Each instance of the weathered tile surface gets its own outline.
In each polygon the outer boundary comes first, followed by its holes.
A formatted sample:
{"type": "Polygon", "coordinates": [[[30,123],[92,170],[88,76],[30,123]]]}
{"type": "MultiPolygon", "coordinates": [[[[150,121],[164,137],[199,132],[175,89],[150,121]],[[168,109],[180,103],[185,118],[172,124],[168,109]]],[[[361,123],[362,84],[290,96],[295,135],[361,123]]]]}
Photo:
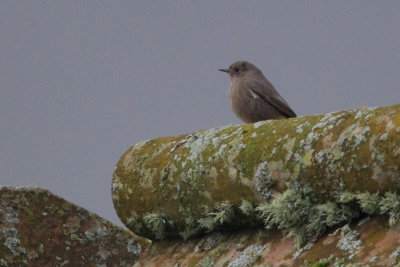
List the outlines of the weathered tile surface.
{"type": "Polygon", "coordinates": [[[400,254],[400,229],[398,225],[390,227],[387,222],[387,217],[378,216],[373,218],[364,218],[347,225],[329,230],[315,242],[310,242],[298,249],[295,245],[294,239],[284,237],[275,230],[256,229],[229,233],[213,233],[200,238],[196,238],[185,241],[179,240],[166,240],[154,242],[150,249],[142,254],[135,267],[170,266],[177,266],[181,267],[192,266],[210,267],[215,266],[241,267],[246,266],[282,267],[287,266],[311,266],[316,267],[337,266],[383,266],[399,266],[400,254]]]}
{"type": "Polygon", "coordinates": [[[137,260],[139,256],[150,244],[149,240],[135,235],[90,212],[71,203],[41,188],[29,187],[0,187],[0,266],[132,266],[137,260]]]}

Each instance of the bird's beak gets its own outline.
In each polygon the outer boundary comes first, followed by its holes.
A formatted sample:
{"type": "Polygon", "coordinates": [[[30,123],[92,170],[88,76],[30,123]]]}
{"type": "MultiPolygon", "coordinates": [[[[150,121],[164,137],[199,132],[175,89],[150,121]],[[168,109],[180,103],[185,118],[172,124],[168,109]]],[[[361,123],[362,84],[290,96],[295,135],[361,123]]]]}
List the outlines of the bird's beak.
{"type": "Polygon", "coordinates": [[[229,73],[229,69],[219,69],[219,71],[225,72],[229,73]]]}

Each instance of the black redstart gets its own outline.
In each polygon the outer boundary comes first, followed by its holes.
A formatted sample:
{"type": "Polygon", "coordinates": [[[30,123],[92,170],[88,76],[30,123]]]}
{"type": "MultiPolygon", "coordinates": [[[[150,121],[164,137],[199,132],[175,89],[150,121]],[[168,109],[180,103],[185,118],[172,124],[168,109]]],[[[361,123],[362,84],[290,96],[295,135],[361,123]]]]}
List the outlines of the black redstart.
{"type": "Polygon", "coordinates": [[[296,117],[296,115],[285,100],[280,95],[269,81],[265,77],[261,71],[255,66],[249,62],[245,61],[239,61],[234,63],[227,69],[220,69],[220,71],[226,72],[230,75],[231,83],[229,94],[231,107],[236,116],[247,123],[251,123],[264,120],[279,119],[283,119],[292,117],[296,117]]]}

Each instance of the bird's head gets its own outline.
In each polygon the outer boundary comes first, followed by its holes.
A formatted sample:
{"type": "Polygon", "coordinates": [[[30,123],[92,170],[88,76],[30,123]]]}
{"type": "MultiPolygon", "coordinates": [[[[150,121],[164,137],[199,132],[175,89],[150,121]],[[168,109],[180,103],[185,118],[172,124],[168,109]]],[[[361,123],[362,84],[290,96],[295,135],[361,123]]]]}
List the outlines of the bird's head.
{"type": "Polygon", "coordinates": [[[219,69],[220,71],[228,73],[232,79],[236,77],[242,77],[246,75],[246,73],[248,73],[254,71],[259,71],[259,69],[249,62],[247,61],[238,61],[234,63],[227,69],[219,69]]]}

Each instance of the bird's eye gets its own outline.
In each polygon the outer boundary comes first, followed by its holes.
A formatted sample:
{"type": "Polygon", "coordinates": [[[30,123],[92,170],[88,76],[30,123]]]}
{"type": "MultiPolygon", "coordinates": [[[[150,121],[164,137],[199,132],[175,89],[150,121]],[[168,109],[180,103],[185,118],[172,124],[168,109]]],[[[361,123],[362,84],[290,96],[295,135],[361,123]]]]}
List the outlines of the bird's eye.
{"type": "Polygon", "coordinates": [[[235,74],[236,72],[237,74],[240,70],[240,68],[236,67],[234,69],[235,74]]]}

